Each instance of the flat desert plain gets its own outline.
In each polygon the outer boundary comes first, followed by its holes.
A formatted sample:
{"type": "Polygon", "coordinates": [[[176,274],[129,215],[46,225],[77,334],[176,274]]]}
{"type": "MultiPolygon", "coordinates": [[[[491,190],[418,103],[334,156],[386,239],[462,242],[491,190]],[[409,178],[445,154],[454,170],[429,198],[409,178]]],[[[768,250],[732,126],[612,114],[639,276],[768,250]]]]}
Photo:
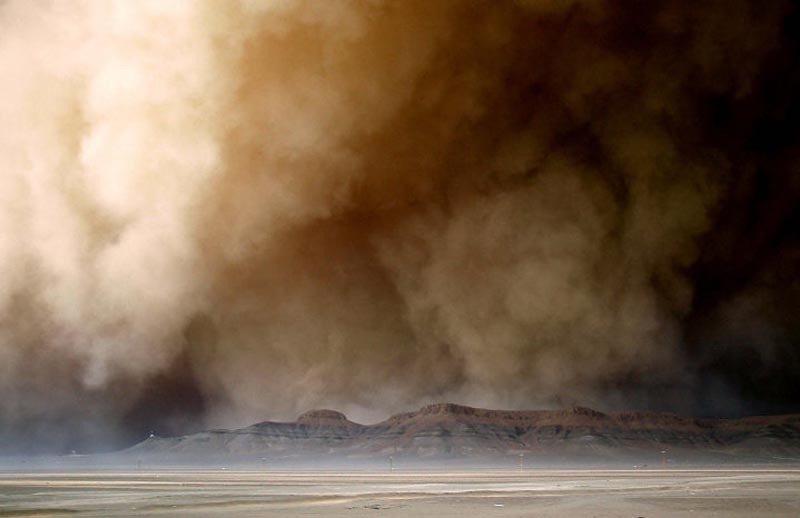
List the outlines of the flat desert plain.
{"type": "Polygon", "coordinates": [[[81,516],[245,516],[414,517],[596,517],[686,517],[709,516],[741,517],[764,516],[800,516],[800,467],[768,469],[548,469],[436,471],[269,471],[219,469],[209,470],[157,470],[60,472],[38,471],[0,471],[0,516],[56,516],[69,514],[81,516]]]}

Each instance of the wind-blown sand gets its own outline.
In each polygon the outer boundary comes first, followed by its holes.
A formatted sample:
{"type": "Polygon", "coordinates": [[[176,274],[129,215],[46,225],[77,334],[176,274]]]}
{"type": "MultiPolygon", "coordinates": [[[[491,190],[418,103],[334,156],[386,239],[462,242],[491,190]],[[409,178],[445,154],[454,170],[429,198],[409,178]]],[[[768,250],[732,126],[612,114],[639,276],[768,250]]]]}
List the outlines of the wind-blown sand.
{"type": "Polygon", "coordinates": [[[623,517],[720,516],[800,516],[800,468],[746,469],[733,470],[699,469],[596,470],[592,469],[564,470],[550,469],[392,472],[252,471],[215,470],[44,472],[0,472],[0,516],[43,516],[78,513],[84,516],[170,515],[175,516],[323,516],[344,517],[465,516],[618,516],[623,517]]]}

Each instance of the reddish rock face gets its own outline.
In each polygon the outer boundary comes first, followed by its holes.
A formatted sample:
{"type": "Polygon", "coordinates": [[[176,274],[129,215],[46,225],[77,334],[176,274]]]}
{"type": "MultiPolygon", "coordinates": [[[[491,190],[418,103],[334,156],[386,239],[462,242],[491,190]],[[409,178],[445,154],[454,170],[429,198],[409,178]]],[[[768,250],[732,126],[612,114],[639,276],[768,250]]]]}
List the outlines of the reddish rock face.
{"type": "Polygon", "coordinates": [[[326,409],[317,409],[315,410],[311,410],[299,416],[297,420],[298,423],[304,423],[324,421],[334,421],[344,423],[350,423],[345,414],[334,410],[326,409]]]}

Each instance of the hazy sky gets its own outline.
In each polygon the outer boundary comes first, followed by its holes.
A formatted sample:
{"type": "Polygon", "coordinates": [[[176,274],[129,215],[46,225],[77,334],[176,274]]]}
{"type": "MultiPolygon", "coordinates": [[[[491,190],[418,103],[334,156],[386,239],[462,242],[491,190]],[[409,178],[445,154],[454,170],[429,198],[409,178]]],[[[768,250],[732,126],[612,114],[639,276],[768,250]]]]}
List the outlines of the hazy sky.
{"type": "Polygon", "coordinates": [[[8,449],[95,449],[130,443],[151,430],[165,434],[212,426],[236,426],[264,419],[288,419],[310,408],[331,406],[365,422],[437,400],[506,408],[546,408],[575,404],[604,409],[652,409],[707,415],[800,411],[800,147],[799,13],[791,2],[744,0],[675,1],[535,0],[352,0],[64,1],[0,0],[0,425],[0,437],[8,449]]]}

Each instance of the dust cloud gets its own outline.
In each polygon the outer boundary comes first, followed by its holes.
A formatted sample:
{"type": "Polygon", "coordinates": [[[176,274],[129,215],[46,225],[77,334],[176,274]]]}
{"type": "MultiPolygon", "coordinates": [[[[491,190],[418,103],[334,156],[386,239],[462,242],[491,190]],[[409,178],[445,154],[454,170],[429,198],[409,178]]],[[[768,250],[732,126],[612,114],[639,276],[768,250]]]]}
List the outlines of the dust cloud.
{"type": "Polygon", "coordinates": [[[330,406],[368,420],[437,399],[518,409],[572,404],[717,413],[785,409],[778,395],[798,374],[797,321],[786,312],[800,299],[794,272],[800,263],[796,230],[798,192],[794,93],[798,80],[789,28],[795,14],[790,3],[567,0],[496,1],[150,1],[48,2],[10,0],[0,3],[0,335],[0,435],[57,448],[120,444],[154,427],[166,433],[200,426],[241,424],[267,418],[290,418],[311,407],[330,406]],[[778,380],[760,391],[759,376],[778,380]]]}

